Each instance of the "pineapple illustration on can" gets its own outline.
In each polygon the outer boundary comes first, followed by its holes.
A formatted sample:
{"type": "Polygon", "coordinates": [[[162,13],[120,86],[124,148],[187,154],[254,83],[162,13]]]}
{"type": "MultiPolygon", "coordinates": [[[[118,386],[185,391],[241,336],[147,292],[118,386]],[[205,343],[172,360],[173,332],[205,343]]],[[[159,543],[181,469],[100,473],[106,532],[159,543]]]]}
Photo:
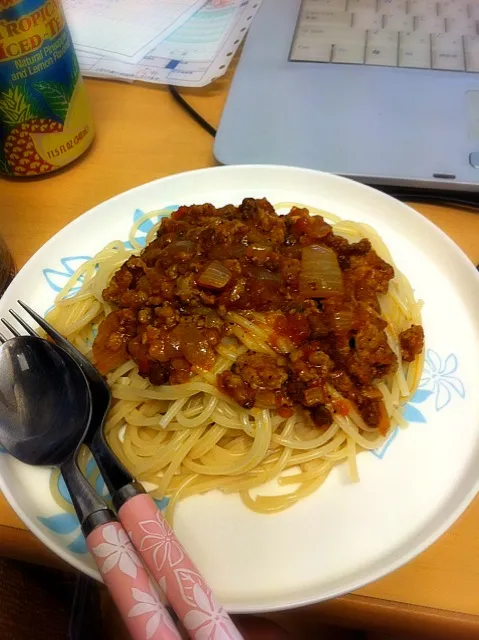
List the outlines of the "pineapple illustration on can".
{"type": "Polygon", "coordinates": [[[66,24],[60,0],[0,0],[0,173],[12,176],[37,176],[54,171],[78,158],[89,146],[93,139],[94,131],[85,89],[81,76],[70,33],[66,24]]]}

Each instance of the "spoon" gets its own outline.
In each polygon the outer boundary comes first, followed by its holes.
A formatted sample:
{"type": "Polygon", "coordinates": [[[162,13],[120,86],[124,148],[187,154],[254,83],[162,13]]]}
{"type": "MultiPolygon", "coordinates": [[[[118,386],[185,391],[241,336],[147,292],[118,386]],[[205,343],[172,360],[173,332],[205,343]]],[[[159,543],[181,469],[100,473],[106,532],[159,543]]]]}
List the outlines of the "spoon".
{"type": "Polygon", "coordinates": [[[177,640],[181,638],[124,530],[104,501],[98,496],[78,468],[75,459],[91,417],[91,394],[82,370],[61,348],[38,337],[18,336],[6,341],[0,333],[0,400],[0,441],[9,453],[23,462],[33,465],[50,465],[59,467],[69,491],[90,551],[133,639],[177,640]],[[142,599],[149,603],[149,612],[138,606],[142,599]]]}

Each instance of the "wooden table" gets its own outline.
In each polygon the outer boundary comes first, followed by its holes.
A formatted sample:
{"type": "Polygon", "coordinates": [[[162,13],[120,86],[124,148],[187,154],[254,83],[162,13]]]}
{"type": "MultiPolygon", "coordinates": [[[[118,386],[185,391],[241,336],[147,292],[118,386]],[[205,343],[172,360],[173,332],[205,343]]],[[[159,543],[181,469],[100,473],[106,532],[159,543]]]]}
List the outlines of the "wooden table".
{"type": "MultiPolygon", "coordinates": [[[[87,83],[98,131],[95,143],[88,155],[72,166],[46,179],[16,180],[0,180],[0,232],[5,238],[13,254],[18,268],[57,231],[85,211],[117,193],[153,179],[179,172],[215,165],[212,138],[183,112],[164,88],[88,80],[87,83]]],[[[435,638],[479,638],[479,499],[476,499],[459,521],[433,546],[403,568],[353,594],[311,608],[300,614],[303,620],[321,617],[349,624],[362,623],[377,627],[420,630],[423,638],[428,631],[435,638]]],[[[42,562],[52,562],[52,555],[29,533],[4,500],[0,496],[0,554],[42,562]]],[[[450,235],[475,263],[479,263],[479,217],[473,213],[417,204],[417,209],[450,235]]],[[[208,88],[183,92],[192,105],[214,125],[218,125],[229,83],[229,77],[208,88]]]]}

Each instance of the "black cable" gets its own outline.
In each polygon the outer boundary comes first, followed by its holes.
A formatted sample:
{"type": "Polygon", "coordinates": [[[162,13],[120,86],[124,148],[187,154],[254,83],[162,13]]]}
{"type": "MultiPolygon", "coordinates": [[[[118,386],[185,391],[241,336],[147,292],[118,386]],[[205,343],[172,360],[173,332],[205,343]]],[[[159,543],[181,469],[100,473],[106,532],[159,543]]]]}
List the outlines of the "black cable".
{"type": "Polygon", "coordinates": [[[390,187],[370,185],[399,200],[404,201],[418,203],[424,203],[463,209],[475,212],[479,211],[479,192],[466,192],[447,190],[435,190],[423,188],[403,187],[390,187]]]}
{"type": "Polygon", "coordinates": [[[199,125],[213,137],[217,136],[216,135],[216,129],[210,124],[188,103],[181,95],[174,86],[168,84],[168,89],[172,97],[199,125]]]}

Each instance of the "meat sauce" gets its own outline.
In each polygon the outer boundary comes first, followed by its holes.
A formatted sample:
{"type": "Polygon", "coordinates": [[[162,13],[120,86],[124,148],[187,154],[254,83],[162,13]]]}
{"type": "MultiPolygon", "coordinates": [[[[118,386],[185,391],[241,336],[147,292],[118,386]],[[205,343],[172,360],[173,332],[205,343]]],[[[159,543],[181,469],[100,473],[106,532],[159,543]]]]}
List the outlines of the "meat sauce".
{"type": "MultiPolygon", "coordinates": [[[[249,351],[238,358],[232,368],[218,376],[218,386],[244,408],[259,407],[276,409],[284,418],[292,415],[294,407],[300,407],[318,428],[331,424],[334,412],[346,416],[353,402],[367,424],[384,432],[389,424],[377,383],[399,366],[385,334],[386,322],[381,318],[377,295],[385,294],[395,270],[377,255],[366,238],[354,244],[334,234],[331,226],[320,216],[311,216],[307,210],[293,207],[286,216],[278,216],[267,199],[246,198],[241,205],[216,208],[211,204],[184,206],[162,221],[156,237],[139,256],[132,257],[114,274],[102,297],[116,308],[101,324],[93,348],[96,365],[104,374],[131,358],[138,364],[140,374],[156,385],[186,383],[197,369],[210,370],[216,359],[215,348],[233,329],[227,315],[232,310],[247,318],[260,312],[264,329],[272,336],[267,340],[273,355],[249,351]],[[346,401],[328,391],[333,386],[346,401]]],[[[421,326],[412,326],[400,335],[401,356],[410,363],[423,349],[424,334],[421,326]]]]}

